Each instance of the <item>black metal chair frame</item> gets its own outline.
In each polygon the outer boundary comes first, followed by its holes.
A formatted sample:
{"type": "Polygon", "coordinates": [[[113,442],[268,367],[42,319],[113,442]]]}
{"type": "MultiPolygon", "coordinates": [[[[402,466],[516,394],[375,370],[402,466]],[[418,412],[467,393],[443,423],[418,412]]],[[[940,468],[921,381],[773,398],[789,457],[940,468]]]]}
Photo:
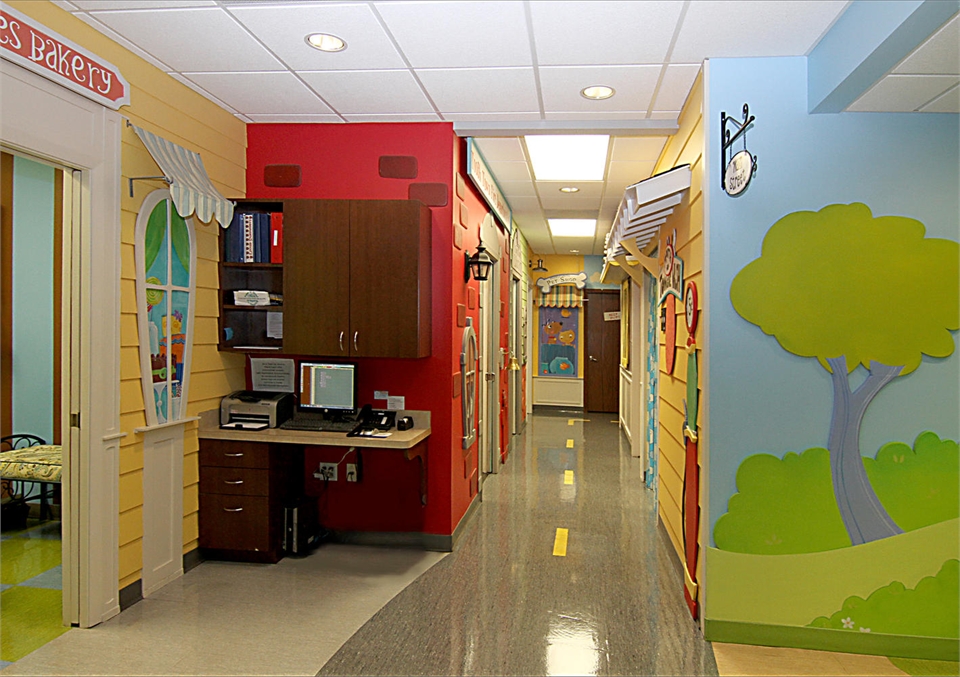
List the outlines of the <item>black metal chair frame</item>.
{"type": "MultiPolygon", "coordinates": [[[[58,486],[54,483],[25,480],[4,479],[0,482],[13,503],[25,504],[29,501],[39,498],[40,502],[40,519],[44,520],[51,511],[49,502],[55,499],[58,486]],[[37,493],[33,493],[36,485],[40,485],[37,493]]],[[[46,444],[45,440],[38,436],[30,434],[13,434],[0,438],[0,451],[8,451],[46,444]]]]}

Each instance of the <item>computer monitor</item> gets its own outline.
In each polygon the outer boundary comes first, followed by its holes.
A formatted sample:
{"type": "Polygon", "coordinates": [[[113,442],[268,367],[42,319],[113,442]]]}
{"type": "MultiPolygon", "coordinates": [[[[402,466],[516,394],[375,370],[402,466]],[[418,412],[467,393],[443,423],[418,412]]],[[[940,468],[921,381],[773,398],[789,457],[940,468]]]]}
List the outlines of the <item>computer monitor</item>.
{"type": "Polygon", "coordinates": [[[306,412],[313,412],[336,416],[357,413],[357,373],[356,364],[342,363],[301,362],[300,368],[299,410],[306,412]]]}

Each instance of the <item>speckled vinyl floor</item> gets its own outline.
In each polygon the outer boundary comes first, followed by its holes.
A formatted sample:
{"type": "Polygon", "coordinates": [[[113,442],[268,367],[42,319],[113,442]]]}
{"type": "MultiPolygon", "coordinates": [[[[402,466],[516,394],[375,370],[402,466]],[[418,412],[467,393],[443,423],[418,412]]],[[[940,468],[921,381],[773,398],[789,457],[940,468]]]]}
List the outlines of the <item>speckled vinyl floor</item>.
{"type": "Polygon", "coordinates": [[[484,484],[482,508],[455,552],[427,572],[386,605],[325,664],[320,675],[650,675],[717,675],[711,646],[702,639],[684,604],[681,579],[657,530],[653,493],[643,488],[641,461],[631,457],[612,414],[533,415],[508,461],[484,484]],[[558,529],[568,530],[565,555],[554,555],[558,529]]]}

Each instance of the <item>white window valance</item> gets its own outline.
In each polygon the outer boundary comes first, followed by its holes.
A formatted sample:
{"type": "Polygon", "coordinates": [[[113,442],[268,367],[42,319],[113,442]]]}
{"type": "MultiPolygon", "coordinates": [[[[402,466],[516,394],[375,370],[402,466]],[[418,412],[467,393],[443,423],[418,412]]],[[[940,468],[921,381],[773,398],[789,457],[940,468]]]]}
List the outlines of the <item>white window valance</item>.
{"type": "Polygon", "coordinates": [[[197,218],[205,223],[209,223],[214,216],[223,228],[228,227],[232,220],[235,203],[225,198],[212,184],[205,170],[200,155],[168,140],[134,125],[131,125],[164,174],[164,179],[170,184],[169,189],[174,204],[179,215],[186,219],[195,213],[197,218]]]}

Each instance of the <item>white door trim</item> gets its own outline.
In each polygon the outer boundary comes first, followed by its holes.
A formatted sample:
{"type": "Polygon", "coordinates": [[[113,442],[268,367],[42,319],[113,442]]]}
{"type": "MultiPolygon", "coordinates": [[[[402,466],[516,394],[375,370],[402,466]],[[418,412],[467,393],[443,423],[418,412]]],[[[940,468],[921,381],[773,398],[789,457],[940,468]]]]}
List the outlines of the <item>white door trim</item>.
{"type": "Polygon", "coordinates": [[[81,170],[79,190],[74,190],[73,203],[79,206],[79,221],[72,235],[74,251],[72,278],[79,286],[79,337],[74,331],[70,338],[79,358],[73,372],[79,376],[78,388],[63,387],[63,415],[79,414],[80,429],[64,427],[64,508],[68,512],[64,537],[64,601],[76,599],[77,608],[64,607],[65,619],[82,627],[94,626],[119,612],[118,540],[119,419],[120,251],[121,115],[7,61],[0,62],[0,142],[13,149],[81,170]],[[76,506],[75,516],[68,506],[76,506]]]}

